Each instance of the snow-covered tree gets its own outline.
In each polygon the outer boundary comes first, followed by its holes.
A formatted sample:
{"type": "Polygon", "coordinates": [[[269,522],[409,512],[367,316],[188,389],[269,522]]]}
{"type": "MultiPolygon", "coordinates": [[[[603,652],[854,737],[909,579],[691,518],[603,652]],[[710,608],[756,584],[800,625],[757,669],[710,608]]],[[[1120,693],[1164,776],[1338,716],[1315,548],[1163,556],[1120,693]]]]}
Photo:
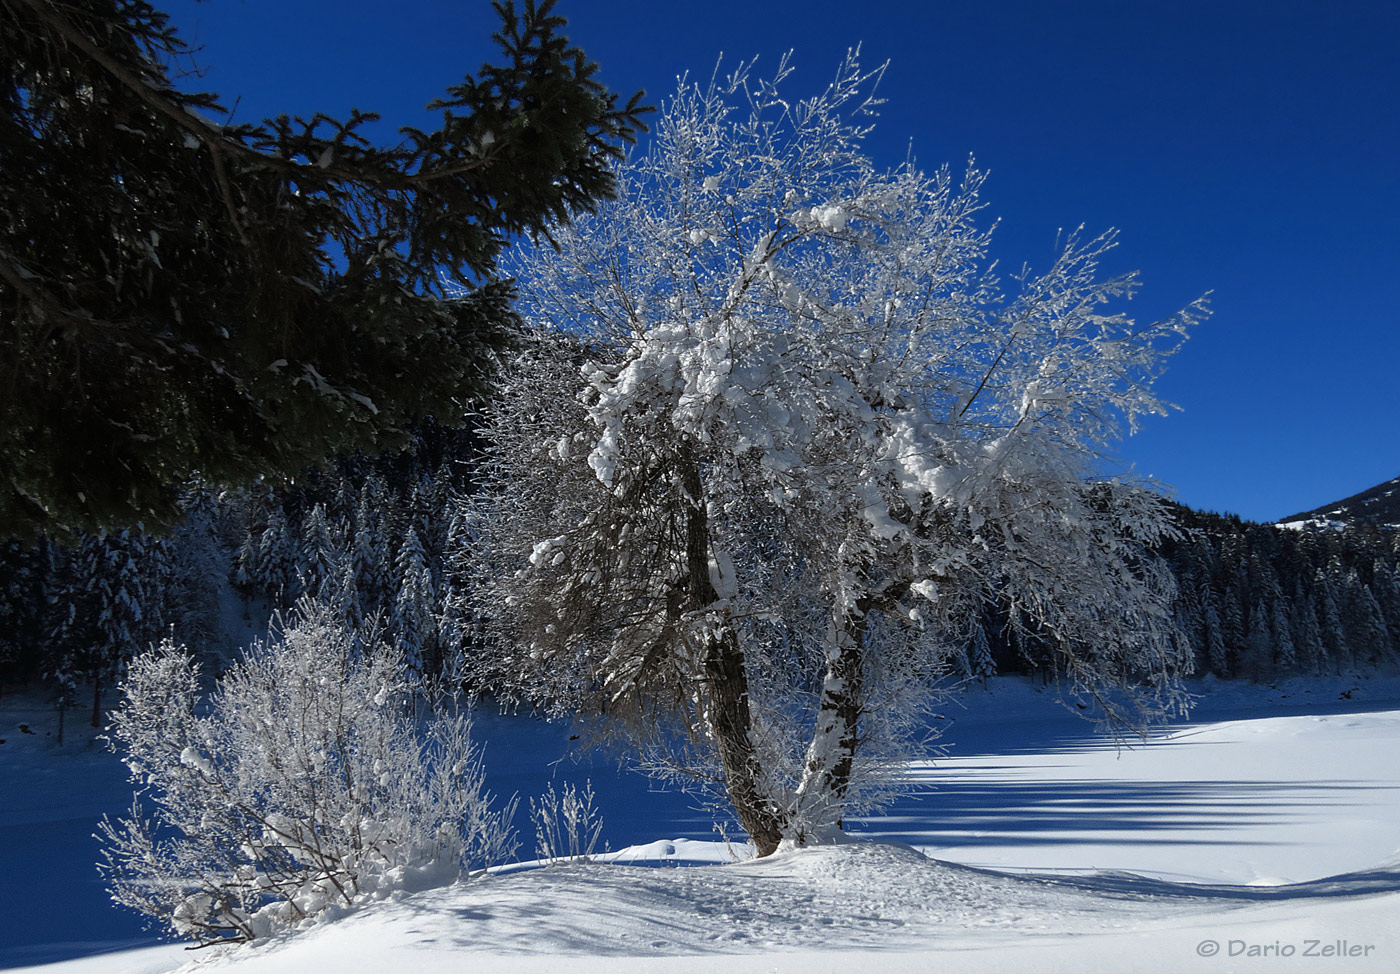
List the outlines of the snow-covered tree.
{"type": "MultiPolygon", "coordinates": [[[[130,657],[143,648],[161,626],[161,585],[149,539],[138,529],[84,536],[77,548],[63,556],[59,580],[49,595],[54,621],[50,637],[52,652],[51,673],[60,674],[68,687],[79,676],[92,684],[91,726],[101,726],[102,691],[116,678],[130,657]]],[[[70,695],[65,689],[59,699],[69,702],[70,695]]]]}
{"type": "Polygon", "coordinates": [[[1400,655],[1400,581],[1394,568],[1388,568],[1383,560],[1378,559],[1373,563],[1371,587],[1392,640],[1392,652],[1396,655],[1400,655]]]}
{"type": "Polygon", "coordinates": [[[1348,573],[1344,590],[1346,608],[1344,624],[1349,634],[1349,641],[1358,662],[1374,665],[1390,656],[1391,637],[1379,605],[1370,587],[1361,581],[1355,569],[1348,573]]]}
{"type": "Polygon", "coordinates": [[[383,480],[376,473],[366,477],[360,489],[354,512],[351,545],[351,562],[355,571],[356,585],[365,606],[372,611],[379,608],[394,588],[390,580],[392,555],[383,521],[388,504],[387,493],[383,480]]]}
{"type": "Polygon", "coordinates": [[[1344,629],[1334,589],[1335,570],[1317,569],[1315,575],[1315,595],[1316,613],[1322,634],[1323,643],[1337,673],[1341,674],[1354,663],[1352,649],[1344,629]]]}
{"type": "Polygon", "coordinates": [[[982,681],[984,687],[988,678],[997,675],[997,668],[988,643],[984,626],[980,618],[975,621],[972,631],[972,639],[967,651],[968,669],[969,677],[982,681]]]}
{"type": "Polygon", "coordinates": [[[294,601],[298,591],[296,550],[284,512],[280,504],[273,503],[269,510],[266,524],[259,538],[256,569],[252,574],[264,593],[278,606],[288,606],[294,601]]]}
{"type": "Polygon", "coordinates": [[[416,529],[410,526],[396,558],[396,572],[400,580],[390,617],[390,628],[410,671],[419,674],[427,672],[429,659],[435,657],[437,624],[440,613],[438,604],[440,596],[428,566],[428,561],[416,529]]]}
{"type": "Polygon", "coordinates": [[[375,631],[353,631],[333,608],[304,602],[282,631],[252,650],[225,675],[205,707],[197,705],[200,673],[189,652],[169,641],[130,663],[122,706],[113,714],[111,735],[139,788],[130,818],[102,824],[106,871],[116,902],[168,924],[174,933],[203,942],[250,939],[338,904],[345,906],[410,881],[451,880],[462,870],[500,861],[515,850],[509,823],[515,804],[493,811],[465,714],[437,716],[425,728],[404,712],[405,682],[401,657],[375,631]],[[149,819],[140,805],[142,797],[155,806],[149,819]]]}
{"type": "Polygon", "coordinates": [[[1293,643],[1295,647],[1295,655],[1302,670],[1311,675],[1321,675],[1323,662],[1326,652],[1313,601],[1304,590],[1304,576],[1299,576],[1295,581],[1292,618],[1294,624],[1293,643]]]}
{"type": "Polygon", "coordinates": [[[735,812],[762,854],[818,833],[876,794],[936,675],[962,643],[951,634],[990,596],[1032,627],[1071,689],[1112,721],[1135,718],[1121,691],[1146,683],[1159,705],[1172,706],[1181,659],[1171,639],[1170,576],[1146,548],[1172,530],[1160,496],[1132,482],[1099,482],[1104,451],[1144,415],[1165,411],[1150,384],[1203,310],[1199,303],[1166,320],[1141,326],[1110,305],[1134,293],[1135,275],[1102,279],[1098,264],[1116,238],[1071,236],[1045,272],[1019,274],[1009,294],[987,261],[991,232],[976,223],[984,174],[878,169],[861,148],[872,119],[874,81],[850,55],[824,93],[796,102],[779,91],[791,70],[782,62],[773,81],[753,81],[747,67],[707,86],[683,83],[657,124],[651,149],[618,170],[619,198],[557,234],[558,249],[538,248],[519,269],[526,320],[569,339],[540,338],[504,371],[509,380],[487,418],[493,450],[476,501],[475,611],[488,636],[484,660],[533,700],[615,716],[642,734],[678,721],[713,759],[735,812]]]}
{"type": "Polygon", "coordinates": [[[1292,671],[1298,664],[1298,654],[1292,638],[1293,626],[1285,603],[1280,596],[1273,602],[1271,623],[1273,638],[1274,661],[1277,668],[1286,673],[1292,671]]]}
{"type": "Polygon", "coordinates": [[[328,599],[338,589],[347,555],[343,541],[344,525],[333,524],[324,504],[317,502],[303,520],[298,558],[298,575],[300,590],[317,598],[328,599]]]}
{"type": "Polygon", "coordinates": [[[1215,676],[1226,677],[1230,675],[1229,655],[1224,642],[1224,626],[1207,589],[1204,600],[1205,606],[1203,613],[1205,629],[1206,654],[1210,670],[1215,676]]]}
{"type": "Polygon", "coordinates": [[[182,502],[184,517],[174,526],[169,537],[161,542],[162,561],[166,576],[164,599],[164,622],[180,633],[187,643],[206,653],[213,649],[219,634],[219,606],[222,585],[228,576],[228,556],[218,541],[216,524],[217,510],[215,500],[205,492],[191,492],[182,502]]]}

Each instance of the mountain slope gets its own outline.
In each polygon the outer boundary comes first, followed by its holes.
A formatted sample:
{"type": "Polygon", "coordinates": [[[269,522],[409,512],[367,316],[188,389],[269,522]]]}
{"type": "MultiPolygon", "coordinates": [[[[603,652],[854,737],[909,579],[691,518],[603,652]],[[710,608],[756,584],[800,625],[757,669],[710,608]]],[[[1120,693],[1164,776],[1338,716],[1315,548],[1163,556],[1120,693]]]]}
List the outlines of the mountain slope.
{"type": "Polygon", "coordinates": [[[1318,507],[1311,510],[1279,519],[1279,524],[1316,520],[1351,522],[1372,522],[1381,524],[1400,525],[1400,476],[1338,501],[1318,507]]]}

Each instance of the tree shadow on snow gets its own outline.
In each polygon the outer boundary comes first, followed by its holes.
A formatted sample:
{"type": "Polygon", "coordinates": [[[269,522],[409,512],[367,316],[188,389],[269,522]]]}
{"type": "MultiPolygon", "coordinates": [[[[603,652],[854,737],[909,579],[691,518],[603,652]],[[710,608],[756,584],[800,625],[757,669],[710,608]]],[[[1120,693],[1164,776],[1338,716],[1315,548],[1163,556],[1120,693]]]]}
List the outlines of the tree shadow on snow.
{"type": "Polygon", "coordinates": [[[942,779],[931,772],[919,774],[923,782],[937,782],[936,786],[924,785],[894,801],[885,814],[848,820],[867,835],[922,846],[958,847],[1013,842],[1018,845],[1077,844],[1152,845],[1267,845],[1273,841],[1241,839],[1237,833],[1287,821],[1304,809],[1339,809],[1350,805],[1375,804],[1376,792],[1400,790],[1397,786],[1345,780],[1278,781],[1213,779],[1158,781],[1095,779],[1055,782],[1014,780],[1009,776],[1024,772],[1025,768],[990,764],[958,766],[955,773],[979,772],[972,780],[942,779]],[[1222,833],[1219,838],[1196,835],[1173,837],[1168,832],[1222,833]]]}

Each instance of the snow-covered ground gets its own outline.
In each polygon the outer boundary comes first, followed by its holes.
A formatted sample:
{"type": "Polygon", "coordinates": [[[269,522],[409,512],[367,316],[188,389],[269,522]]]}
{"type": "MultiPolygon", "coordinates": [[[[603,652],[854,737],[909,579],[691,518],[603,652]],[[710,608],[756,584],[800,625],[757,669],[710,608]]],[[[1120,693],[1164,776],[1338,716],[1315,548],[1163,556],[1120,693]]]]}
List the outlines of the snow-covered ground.
{"type": "Polygon", "coordinates": [[[119,764],[80,733],[56,750],[42,709],[10,696],[0,702],[0,967],[50,961],[53,974],[169,971],[187,962],[247,974],[314,971],[705,971],[921,971],[1171,971],[1400,970],[1400,680],[1296,681],[1271,688],[1208,681],[1192,717],[1141,746],[1120,752],[1025,681],[1006,679],[972,690],[946,710],[948,755],[915,769],[917,789],[884,815],[849,823],[858,840],[741,863],[686,796],[651,792],[644,780],[605,763],[572,763],[568,728],[519,717],[483,716],[478,725],[497,792],[537,795],[551,777],[594,781],[615,862],[508,871],[441,889],[397,897],[287,938],[250,947],[185,953],[178,945],[104,951],[143,944],[139,922],[105,905],[94,870],[93,822],[103,811],[120,812],[130,797],[119,764]]]}

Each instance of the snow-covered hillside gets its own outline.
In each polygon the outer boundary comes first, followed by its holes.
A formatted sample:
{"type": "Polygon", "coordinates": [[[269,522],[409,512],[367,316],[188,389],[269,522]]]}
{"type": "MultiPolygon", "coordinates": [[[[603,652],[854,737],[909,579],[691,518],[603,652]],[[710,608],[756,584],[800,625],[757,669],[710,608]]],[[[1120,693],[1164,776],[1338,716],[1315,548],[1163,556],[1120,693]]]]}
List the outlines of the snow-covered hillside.
{"type": "MultiPolygon", "coordinates": [[[[1290,954],[1300,965],[1310,949],[1341,971],[1392,971],[1400,956],[1400,681],[1299,681],[1271,688],[1207,681],[1192,721],[1121,753],[1025,681],[1006,679],[972,690],[946,710],[948,755],[917,769],[918,789],[883,816],[849,823],[856,840],[741,863],[686,796],[650,792],[645,780],[598,762],[570,762],[568,728],[523,718],[483,715],[478,722],[497,789],[536,795],[551,778],[593,779],[607,821],[611,862],[536,869],[509,869],[444,889],[405,894],[280,940],[193,954],[195,964],[253,974],[287,971],[613,970],[855,971],[877,962],[882,969],[1177,971],[1272,970],[1290,954]]],[[[38,712],[27,715],[32,734],[14,734],[17,700],[7,697],[0,771],[6,784],[0,815],[0,896],[6,904],[0,967],[57,960],[51,974],[169,971],[193,959],[177,945],[101,953],[142,944],[138,922],[103,905],[94,872],[93,822],[102,811],[120,811],[126,794],[115,758],[73,740],[53,749],[38,712]]]]}
{"type": "Polygon", "coordinates": [[[1369,522],[1394,526],[1400,525],[1400,476],[1340,500],[1300,513],[1283,518],[1278,522],[1280,527],[1341,527],[1358,522],[1369,522]]]}

